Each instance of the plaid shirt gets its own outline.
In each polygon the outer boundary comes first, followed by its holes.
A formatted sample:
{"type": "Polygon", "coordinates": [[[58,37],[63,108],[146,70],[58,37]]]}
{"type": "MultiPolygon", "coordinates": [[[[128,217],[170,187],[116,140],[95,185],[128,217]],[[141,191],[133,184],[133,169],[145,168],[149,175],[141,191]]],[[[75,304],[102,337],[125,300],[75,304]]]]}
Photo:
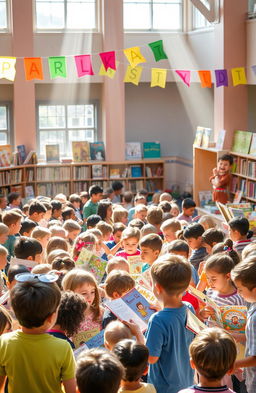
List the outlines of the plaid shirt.
{"type": "MultiPolygon", "coordinates": [[[[246,336],[246,348],[245,357],[254,356],[256,356],[256,302],[252,303],[248,311],[247,315],[246,336]]],[[[250,393],[255,393],[256,391],[256,367],[248,367],[244,369],[247,392],[250,393]]]]}

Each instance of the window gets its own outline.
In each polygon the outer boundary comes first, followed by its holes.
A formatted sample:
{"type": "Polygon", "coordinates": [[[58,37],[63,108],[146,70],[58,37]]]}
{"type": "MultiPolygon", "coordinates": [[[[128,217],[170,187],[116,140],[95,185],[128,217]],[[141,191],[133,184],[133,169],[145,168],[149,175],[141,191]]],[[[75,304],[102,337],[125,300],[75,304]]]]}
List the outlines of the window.
{"type": "Polygon", "coordinates": [[[7,4],[7,0],[0,0],[0,31],[2,30],[6,31],[8,28],[8,21],[7,4]]]}
{"type": "Polygon", "coordinates": [[[10,115],[10,109],[8,105],[0,105],[0,145],[10,144],[11,142],[11,137],[10,122],[10,118],[9,113],[10,115]]]}
{"type": "Polygon", "coordinates": [[[76,29],[74,30],[96,29],[96,0],[36,0],[36,27],[40,30],[47,30],[76,29]]]}
{"type": "Polygon", "coordinates": [[[48,105],[38,104],[38,143],[39,147],[38,150],[40,158],[45,156],[45,145],[50,144],[59,144],[60,148],[60,156],[72,156],[72,141],[85,141],[94,142],[96,138],[97,123],[96,120],[96,104],[60,105],[48,105]]]}
{"type": "MultiPolygon", "coordinates": [[[[192,19],[193,17],[192,23],[193,29],[197,29],[206,28],[211,26],[211,24],[196,7],[193,6],[192,19]]],[[[209,8],[209,5],[208,0],[201,0],[202,3],[208,8],[209,8]]]]}
{"type": "Polygon", "coordinates": [[[124,0],[124,29],[127,30],[182,30],[182,7],[183,1],[181,0],[124,0]]]}

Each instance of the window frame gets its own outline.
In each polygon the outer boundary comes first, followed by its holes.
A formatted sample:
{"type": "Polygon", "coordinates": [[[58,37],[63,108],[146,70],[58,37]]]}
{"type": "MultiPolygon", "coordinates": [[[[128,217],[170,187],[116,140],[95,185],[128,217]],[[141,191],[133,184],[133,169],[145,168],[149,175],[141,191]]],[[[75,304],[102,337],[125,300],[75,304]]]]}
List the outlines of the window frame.
{"type": "Polygon", "coordinates": [[[9,144],[13,147],[14,147],[14,143],[13,126],[13,112],[12,103],[9,101],[0,101],[0,107],[3,106],[7,107],[6,108],[7,116],[7,131],[1,130],[0,129],[0,133],[6,133],[7,135],[7,144],[9,144]]]}
{"type": "Polygon", "coordinates": [[[0,28],[0,34],[3,34],[10,33],[11,29],[11,18],[10,20],[11,16],[10,5],[10,1],[6,0],[5,0],[6,6],[6,13],[7,27],[5,28],[0,28]]]}
{"type": "Polygon", "coordinates": [[[204,17],[205,21],[205,26],[197,27],[195,25],[195,13],[197,12],[201,12],[191,3],[192,10],[191,15],[191,27],[192,31],[202,31],[207,29],[211,29],[212,28],[212,24],[202,15],[204,17]],[[206,24],[209,23],[209,25],[206,24]]]}
{"type": "MultiPolygon", "coordinates": [[[[98,100],[94,100],[86,101],[78,100],[80,101],[73,102],[53,101],[55,102],[45,101],[37,101],[36,104],[36,141],[37,145],[36,148],[37,154],[39,159],[45,159],[45,154],[40,154],[40,131],[65,131],[65,144],[68,145],[69,141],[69,136],[68,138],[69,131],[73,130],[90,129],[94,129],[94,141],[98,141],[100,136],[99,127],[99,104],[98,100]],[[94,105],[94,127],[80,127],[76,128],[72,127],[68,127],[68,116],[67,118],[68,110],[68,105],[94,105]],[[65,114],[65,118],[66,122],[65,127],[57,129],[55,128],[47,128],[43,129],[39,127],[40,122],[39,121],[39,106],[57,106],[59,105],[64,106],[65,114]]],[[[71,154],[67,154],[61,155],[60,151],[60,158],[69,157],[67,158],[72,158],[72,147],[71,150],[71,154]]]]}

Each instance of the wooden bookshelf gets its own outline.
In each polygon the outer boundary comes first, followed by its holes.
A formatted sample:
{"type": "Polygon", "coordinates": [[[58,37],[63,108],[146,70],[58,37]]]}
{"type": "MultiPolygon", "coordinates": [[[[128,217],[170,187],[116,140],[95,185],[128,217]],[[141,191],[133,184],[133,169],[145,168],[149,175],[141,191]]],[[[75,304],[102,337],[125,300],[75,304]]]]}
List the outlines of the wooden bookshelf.
{"type": "Polygon", "coordinates": [[[254,203],[256,203],[256,156],[231,152],[234,160],[232,175],[231,193],[234,195],[237,191],[243,191],[242,200],[254,203]]]}
{"type": "Polygon", "coordinates": [[[110,187],[112,182],[117,180],[123,183],[125,192],[129,190],[135,193],[139,189],[146,188],[150,194],[164,189],[164,160],[156,159],[151,160],[146,160],[115,162],[102,162],[94,161],[83,163],[60,164],[60,163],[47,163],[0,168],[0,192],[5,195],[12,191],[18,191],[25,198],[28,185],[32,187],[35,195],[43,195],[52,197],[58,193],[63,193],[67,195],[83,191],[87,191],[92,184],[97,184],[105,188],[110,187]]]}

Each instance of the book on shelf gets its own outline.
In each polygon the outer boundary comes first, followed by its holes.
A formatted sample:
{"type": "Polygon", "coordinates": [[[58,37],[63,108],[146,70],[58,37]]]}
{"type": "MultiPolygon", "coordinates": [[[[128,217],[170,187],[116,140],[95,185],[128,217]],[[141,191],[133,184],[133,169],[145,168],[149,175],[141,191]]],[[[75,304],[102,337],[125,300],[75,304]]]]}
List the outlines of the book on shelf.
{"type": "Polygon", "coordinates": [[[72,147],[73,161],[76,162],[84,162],[90,160],[90,143],[86,141],[72,141],[72,147]]]}
{"type": "Polygon", "coordinates": [[[142,169],[140,165],[133,165],[129,168],[131,168],[131,177],[142,177],[142,169]]]}
{"type": "Polygon", "coordinates": [[[50,145],[45,145],[46,157],[46,161],[47,163],[56,162],[56,163],[60,161],[60,157],[59,146],[58,144],[48,144],[50,145]]]}
{"type": "Polygon", "coordinates": [[[197,126],[195,137],[193,145],[197,147],[201,147],[204,130],[204,127],[197,126]]]}
{"type": "Polygon", "coordinates": [[[7,167],[11,165],[12,161],[12,152],[11,145],[0,145],[0,166],[3,167],[7,167]]]}
{"type": "Polygon", "coordinates": [[[16,192],[20,194],[21,196],[23,193],[23,189],[22,185],[11,185],[10,190],[12,192],[16,192]]]}
{"type": "Polygon", "coordinates": [[[212,134],[212,129],[210,128],[204,128],[204,130],[202,138],[202,147],[206,148],[210,147],[210,142],[212,134]]]}
{"type": "Polygon", "coordinates": [[[110,178],[112,179],[116,178],[120,178],[120,168],[110,168],[109,170],[110,174],[110,178]]]}
{"type": "Polygon", "coordinates": [[[238,202],[239,204],[243,196],[243,192],[241,190],[237,190],[235,193],[233,201],[233,203],[237,204],[238,202]]]}
{"type": "Polygon", "coordinates": [[[25,165],[33,164],[37,164],[38,162],[37,155],[36,151],[32,151],[34,150],[30,151],[26,157],[25,161],[22,163],[25,165]]]}
{"type": "Polygon", "coordinates": [[[101,165],[92,165],[92,177],[93,179],[98,178],[103,178],[103,166],[101,165]]]}
{"type": "Polygon", "coordinates": [[[256,156],[256,133],[253,133],[252,136],[251,144],[249,154],[253,156],[256,156]]]}
{"type": "Polygon", "coordinates": [[[223,129],[219,131],[216,144],[216,149],[219,150],[223,150],[226,134],[226,130],[223,129]]]}
{"type": "Polygon", "coordinates": [[[143,145],[143,154],[144,158],[160,158],[161,156],[161,147],[160,142],[159,142],[155,141],[157,142],[144,142],[143,145]]]}
{"type": "Polygon", "coordinates": [[[26,158],[26,150],[25,145],[19,145],[17,146],[18,158],[18,165],[22,165],[24,162],[26,158]]]}
{"type": "Polygon", "coordinates": [[[127,142],[125,145],[125,152],[126,160],[141,159],[142,159],[142,154],[141,143],[139,142],[127,142]]]}
{"type": "Polygon", "coordinates": [[[106,160],[105,159],[105,151],[104,142],[92,142],[94,143],[90,143],[90,154],[91,160],[102,161],[106,160]]]}
{"type": "Polygon", "coordinates": [[[89,250],[85,248],[83,248],[80,253],[78,258],[76,262],[77,265],[83,266],[83,268],[89,271],[93,274],[96,279],[98,283],[100,283],[105,273],[107,262],[101,258],[95,255],[89,250]]]}
{"type": "Polygon", "coordinates": [[[145,167],[146,175],[148,177],[152,177],[153,176],[152,173],[152,169],[148,166],[145,167]]]}
{"type": "Polygon", "coordinates": [[[35,196],[34,189],[32,185],[29,185],[25,186],[25,198],[28,199],[33,199],[35,196]]]}
{"type": "Polygon", "coordinates": [[[251,132],[236,130],[234,133],[232,149],[233,152],[244,154],[248,154],[249,152],[252,137],[252,133],[251,132]]]}

